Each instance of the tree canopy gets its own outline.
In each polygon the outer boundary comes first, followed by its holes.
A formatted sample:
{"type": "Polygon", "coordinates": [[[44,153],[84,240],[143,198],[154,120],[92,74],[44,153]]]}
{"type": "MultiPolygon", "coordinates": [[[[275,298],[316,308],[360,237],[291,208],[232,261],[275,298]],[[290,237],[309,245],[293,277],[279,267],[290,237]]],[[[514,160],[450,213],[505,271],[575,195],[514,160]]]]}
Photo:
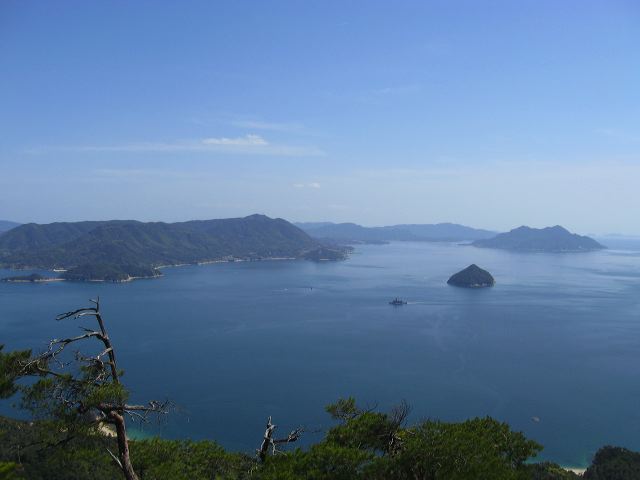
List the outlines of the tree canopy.
{"type": "MultiPolygon", "coordinates": [[[[577,479],[576,475],[548,462],[532,463],[542,446],[504,423],[489,417],[469,419],[461,422],[445,422],[431,419],[409,424],[410,407],[405,401],[388,411],[360,405],[351,397],[340,399],[325,408],[332,422],[319,443],[293,449],[288,445],[304,434],[304,427],[293,430],[287,437],[276,438],[272,435],[276,428],[269,417],[261,448],[249,454],[229,452],[213,441],[168,440],[159,438],[132,440],[126,436],[125,419],[143,421],[148,414],[165,414],[167,404],[152,401],[145,405],[128,404],[128,390],[120,380],[122,376],[96,300],[93,307],[78,309],[58,316],[59,321],[86,316],[96,319],[98,329],[83,328],[83,333],[75,337],[52,340],[45,351],[34,355],[30,350],[6,352],[0,344],[0,399],[19,394],[19,405],[31,414],[32,422],[0,418],[0,479],[55,480],[59,479],[102,480],[124,477],[128,479],[181,480],[245,479],[372,480],[459,480],[474,479],[509,480],[556,480],[577,479]],[[92,342],[93,348],[77,351],[69,357],[66,346],[92,342]],[[32,377],[32,381],[20,381],[25,377],[32,377]],[[109,424],[114,430],[104,430],[109,424]]],[[[599,451],[584,478],[594,480],[623,480],[640,478],[640,454],[616,447],[605,447],[599,451]]]]}

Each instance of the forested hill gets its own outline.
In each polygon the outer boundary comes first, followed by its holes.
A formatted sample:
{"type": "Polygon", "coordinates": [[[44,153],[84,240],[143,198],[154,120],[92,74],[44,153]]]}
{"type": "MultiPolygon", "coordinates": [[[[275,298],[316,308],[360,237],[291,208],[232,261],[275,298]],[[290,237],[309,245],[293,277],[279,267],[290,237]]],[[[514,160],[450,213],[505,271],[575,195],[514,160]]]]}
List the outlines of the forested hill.
{"type": "MultiPolygon", "coordinates": [[[[243,218],[196,221],[176,223],[125,221],[82,222],[22,225],[0,236],[0,263],[15,268],[29,267],[50,269],[55,268],[70,269],[66,276],[75,280],[88,279],[121,280],[137,276],[152,276],[157,273],[153,269],[159,266],[233,259],[258,259],[282,257],[302,258],[321,248],[320,243],[295,226],[282,219],[274,219],[261,215],[253,215],[243,218]]],[[[329,259],[343,258],[344,251],[325,249],[321,252],[329,259]]]]}
{"type": "Polygon", "coordinates": [[[484,239],[473,242],[473,246],[488,248],[493,248],[527,252],[581,252],[598,250],[606,247],[589,237],[577,235],[570,232],[561,226],[557,226],[538,229],[522,226],[505,233],[500,234],[490,239],[484,239]]]}
{"type": "Polygon", "coordinates": [[[473,228],[462,225],[450,223],[430,224],[404,224],[376,227],[366,227],[353,223],[340,223],[318,222],[316,223],[296,223],[296,225],[315,238],[326,238],[346,242],[381,243],[392,241],[458,241],[482,239],[495,236],[496,232],[473,228]]]}
{"type": "Polygon", "coordinates": [[[3,220],[0,220],[0,235],[1,235],[5,232],[14,228],[20,225],[20,224],[15,222],[3,220]]]}

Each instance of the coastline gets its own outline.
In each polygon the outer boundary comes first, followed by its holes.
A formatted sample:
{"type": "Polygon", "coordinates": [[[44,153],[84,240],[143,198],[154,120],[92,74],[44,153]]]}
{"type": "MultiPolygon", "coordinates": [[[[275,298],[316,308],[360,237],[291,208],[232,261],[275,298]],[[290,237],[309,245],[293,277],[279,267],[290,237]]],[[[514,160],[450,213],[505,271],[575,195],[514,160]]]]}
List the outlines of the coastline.
{"type": "Polygon", "coordinates": [[[579,476],[583,476],[587,469],[586,468],[578,467],[574,467],[562,466],[561,468],[565,469],[564,470],[572,472],[579,476]]]}
{"type": "Polygon", "coordinates": [[[302,260],[305,260],[300,257],[265,257],[263,258],[239,258],[223,259],[207,260],[190,263],[169,264],[161,265],[154,267],[155,269],[173,268],[185,266],[196,266],[216,264],[227,263],[253,262],[270,261],[302,260]]]}
{"type": "Polygon", "coordinates": [[[36,280],[16,279],[1,279],[0,281],[4,282],[5,283],[46,283],[55,282],[66,281],[66,279],[62,278],[49,278],[45,279],[36,280]]]}
{"type": "Polygon", "coordinates": [[[59,279],[63,281],[78,282],[113,283],[127,283],[131,282],[135,280],[144,279],[151,279],[160,278],[164,275],[160,274],[161,275],[145,276],[129,276],[125,278],[119,280],[97,279],[75,280],[63,279],[59,279]]]}
{"type": "MultiPolygon", "coordinates": [[[[201,261],[190,263],[167,264],[152,267],[158,270],[187,266],[196,266],[227,263],[251,262],[272,261],[281,261],[306,260],[301,257],[275,257],[253,258],[240,258],[233,257],[201,261]]],[[[118,283],[128,283],[136,280],[155,279],[160,278],[164,275],[161,273],[157,275],[145,276],[131,276],[118,280],[96,279],[73,280],[57,277],[33,281],[29,280],[14,280],[0,279],[0,282],[13,283],[42,283],[67,281],[71,282],[118,283]]],[[[66,269],[54,268],[56,269],[45,269],[45,270],[58,273],[69,271],[66,269]]],[[[33,270],[37,268],[28,268],[11,269],[16,271],[33,270]]],[[[322,259],[319,261],[332,261],[329,259],[322,259]]]]}

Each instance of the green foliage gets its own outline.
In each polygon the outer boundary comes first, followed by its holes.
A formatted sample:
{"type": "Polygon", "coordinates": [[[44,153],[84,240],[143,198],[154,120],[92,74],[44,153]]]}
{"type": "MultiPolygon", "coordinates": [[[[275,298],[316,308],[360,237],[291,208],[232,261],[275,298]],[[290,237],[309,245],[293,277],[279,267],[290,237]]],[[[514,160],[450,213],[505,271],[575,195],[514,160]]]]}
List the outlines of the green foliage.
{"type": "Polygon", "coordinates": [[[522,433],[511,431],[508,425],[489,418],[477,418],[459,423],[449,423],[433,421],[426,421],[403,432],[402,438],[402,446],[393,457],[380,459],[380,469],[386,476],[401,479],[419,478],[430,479],[466,479],[470,478],[519,479],[524,471],[523,462],[540,452],[541,446],[530,440],[526,439],[522,433]]]}
{"type": "Polygon", "coordinates": [[[591,465],[584,474],[584,478],[588,480],[615,480],[640,479],[640,453],[631,451],[620,447],[606,446],[598,450],[591,465]]]}
{"type": "Polygon", "coordinates": [[[157,269],[150,266],[137,264],[111,264],[99,263],[97,264],[85,264],[70,269],[62,274],[61,278],[72,281],[82,281],[101,280],[109,282],[121,282],[130,280],[132,278],[149,278],[161,276],[161,272],[157,269]]]}
{"type": "MultiPolygon", "coordinates": [[[[59,442],[61,432],[51,434],[57,427],[47,422],[28,423],[0,417],[0,462],[22,462],[17,470],[23,470],[25,478],[32,480],[111,480],[121,478],[121,473],[105,450],[118,451],[113,438],[93,433],[78,432],[66,442],[59,442]]],[[[131,455],[137,472],[142,480],[210,480],[225,479],[238,480],[250,478],[250,472],[256,465],[254,458],[238,453],[229,453],[214,442],[206,441],[198,442],[156,439],[130,441],[131,455]]]]}
{"type": "Polygon", "coordinates": [[[268,458],[263,468],[259,472],[259,478],[272,479],[331,479],[335,478],[356,479],[427,479],[432,480],[481,479],[514,480],[529,478],[529,468],[524,462],[537,454],[542,447],[536,443],[526,439],[522,433],[511,431],[508,425],[489,418],[478,418],[459,423],[428,421],[406,428],[401,425],[407,408],[394,409],[390,414],[360,409],[353,398],[347,398],[327,407],[327,411],[341,423],[328,431],[324,440],[306,451],[298,450],[291,453],[268,458]]]}
{"type": "Polygon", "coordinates": [[[97,429],[97,419],[105,417],[111,410],[122,413],[129,394],[124,386],[112,377],[112,367],[103,361],[109,350],[96,354],[95,345],[88,355],[80,349],[72,353],[63,350],[70,344],[77,345],[88,343],[99,344],[95,331],[69,339],[52,341],[48,351],[40,355],[32,357],[30,351],[3,353],[0,347],[0,378],[1,396],[5,398],[19,392],[21,408],[30,412],[33,418],[48,422],[52,425],[50,436],[59,437],[47,439],[50,444],[75,436],[80,432],[91,432],[97,429]],[[31,377],[35,380],[18,384],[17,379],[31,377]]]}
{"type": "MultiPolygon", "coordinates": [[[[508,425],[489,418],[477,418],[458,423],[426,421],[407,427],[402,425],[406,408],[395,409],[387,413],[361,409],[352,397],[327,406],[327,410],[337,424],[328,430],[323,440],[307,449],[299,449],[270,456],[261,465],[253,456],[228,452],[214,442],[153,439],[130,441],[131,457],[136,470],[142,480],[214,480],[221,479],[244,480],[390,480],[569,480],[580,478],[552,463],[528,463],[541,449],[540,445],[511,430],[508,425]]],[[[81,417],[70,417],[65,420],[23,422],[0,417],[0,478],[44,480],[103,480],[120,478],[121,474],[105,450],[116,451],[115,439],[82,427],[81,417]]],[[[640,454],[619,448],[605,447],[599,451],[584,478],[594,480],[624,480],[640,478],[640,454]]],[[[95,393],[100,398],[119,399],[123,391],[106,389],[95,393]]],[[[53,383],[44,382],[34,390],[34,396],[49,396],[53,383]]]]}
{"type": "MultiPolygon", "coordinates": [[[[272,219],[259,214],[243,218],[186,222],[169,224],[160,222],[148,223],[129,221],[58,223],[43,225],[30,224],[19,226],[0,237],[0,264],[16,267],[39,267],[43,268],[64,267],[72,269],[64,275],[69,279],[80,280],[95,279],[120,281],[131,276],[153,276],[155,267],[162,265],[190,263],[234,258],[255,259],[274,257],[300,257],[307,253],[318,249],[319,244],[298,228],[282,219],[272,219]]],[[[336,252],[318,251],[314,255],[322,257],[336,252]]]]}
{"type": "Polygon", "coordinates": [[[307,452],[299,449],[285,455],[279,455],[268,457],[261,469],[256,472],[256,478],[263,480],[295,480],[302,479],[325,480],[345,480],[366,478],[363,474],[366,467],[374,460],[374,454],[357,448],[343,447],[329,443],[324,442],[313,446],[307,452]]]}
{"type": "Polygon", "coordinates": [[[4,345],[0,345],[0,398],[7,398],[17,393],[18,387],[15,383],[20,374],[21,368],[21,364],[27,360],[31,355],[31,350],[8,352],[10,353],[3,353],[4,345]]]}
{"type": "Polygon", "coordinates": [[[154,439],[134,441],[130,444],[132,458],[138,475],[143,479],[192,480],[224,479],[236,480],[248,478],[251,470],[255,465],[255,459],[239,453],[228,453],[220,446],[214,442],[208,441],[197,442],[176,440],[165,440],[154,438],[154,439]]]}
{"type": "Polygon", "coordinates": [[[24,478],[23,476],[18,473],[18,464],[11,462],[0,462],[0,480],[18,480],[24,478]]]}
{"type": "MultiPolygon", "coordinates": [[[[20,388],[22,393],[21,402],[21,408],[30,411],[35,418],[43,419],[56,420],[68,425],[84,425],[86,421],[85,414],[89,414],[101,404],[110,404],[119,405],[124,404],[128,396],[127,390],[120,384],[112,383],[111,377],[100,363],[96,362],[79,366],[77,374],[65,372],[58,372],[54,375],[43,376],[36,381],[20,388]]],[[[47,363],[39,362],[39,368],[48,368],[47,363]]]]}
{"type": "Polygon", "coordinates": [[[339,420],[344,421],[355,418],[361,413],[360,409],[357,407],[355,399],[353,397],[349,397],[346,399],[339,399],[336,403],[328,405],[325,409],[327,413],[329,413],[334,420],[339,420]]]}
{"type": "Polygon", "coordinates": [[[111,480],[120,478],[120,473],[106,452],[106,447],[116,451],[115,441],[109,437],[70,430],[68,425],[47,421],[23,422],[0,417],[0,461],[19,463],[19,470],[28,480],[111,480]]]}
{"type": "MultiPolygon", "coordinates": [[[[141,480],[215,480],[219,479],[284,480],[366,480],[450,480],[462,479],[477,480],[572,480],[580,477],[551,463],[525,464],[541,447],[505,425],[490,418],[477,418],[460,423],[451,423],[428,421],[397,431],[402,446],[392,452],[383,453],[353,445],[352,439],[343,444],[325,439],[306,450],[299,449],[267,458],[264,464],[258,464],[254,458],[240,453],[229,453],[214,442],[150,439],[130,442],[132,460],[141,480]]],[[[0,417],[0,479],[61,480],[108,480],[120,478],[120,473],[106,452],[107,447],[113,451],[117,448],[113,438],[81,430],[68,437],[62,425],[49,422],[23,422],[0,417]]],[[[594,480],[629,480],[638,478],[640,454],[619,448],[606,447],[600,450],[584,478],[594,480]]],[[[344,433],[344,426],[363,417],[366,425],[371,417],[364,412],[337,427],[344,433]]],[[[355,435],[360,435],[364,428],[353,426],[355,435]]]]}
{"type": "Polygon", "coordinates": [[[341,447],[353,448],[357,448],[377,453],[388,452],[394,434],[397,430],[397,425],[390,421],[386,414],[375,412],[363,412],[356,417],[349,419],[343,424],[330,429],[325,440],[327,443],[334,444],[341,447]]]}

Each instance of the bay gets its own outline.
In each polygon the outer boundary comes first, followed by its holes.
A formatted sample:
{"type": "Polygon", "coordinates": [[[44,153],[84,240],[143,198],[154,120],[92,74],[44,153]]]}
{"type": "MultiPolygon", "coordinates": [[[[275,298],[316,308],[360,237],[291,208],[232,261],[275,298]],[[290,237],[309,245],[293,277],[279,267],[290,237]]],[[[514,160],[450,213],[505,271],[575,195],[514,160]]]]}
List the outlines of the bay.
{"type": "MultiPolygon", "coordinates": [[[[225,263],[164,269],[164,278],[120,284],[59,282],[43,284],[0,284],[0,341],[7,349],[44,348],[50,338],[74,335],[88,320],[54,321],[55,314],[87,305],[88,299],[100,295],[103,313],[134,401],[169,398],[176,404],[175,412],[158,424],[129,427],[136,435],[157,434],[170,438],[214,439],[229,449],[251,452],[259,445],[267,416],[272,415],[283,434],[300,425],[307,427],[306,442],[318,441],[331,422],[323,407],[338,398],[353,395],[360,403],[388,408],[405,398],[412,406],[411,421],[429,418],[456,421],[489,414],[545,445],[541,458],[572,466],[585,466],[599,447],[611,443],[640,451],[640,410],[640,251],[612,250],[578,254],[521,254],[443,243],[396,242],[389,245],[363,245],[345,262],[270,261],[225,263]],[[493,273],[497,286],[480,290],[459,289],[445,284],[449,276],[473,262],[493,273]],[[395,295],[409,301],[399,308],[387,304],[395,295]]],[[[17,415],[6,400],[0,408],[1,414],[17,415]]],[[[0,278],[17,273],[0,269],[0,278]]]]}

